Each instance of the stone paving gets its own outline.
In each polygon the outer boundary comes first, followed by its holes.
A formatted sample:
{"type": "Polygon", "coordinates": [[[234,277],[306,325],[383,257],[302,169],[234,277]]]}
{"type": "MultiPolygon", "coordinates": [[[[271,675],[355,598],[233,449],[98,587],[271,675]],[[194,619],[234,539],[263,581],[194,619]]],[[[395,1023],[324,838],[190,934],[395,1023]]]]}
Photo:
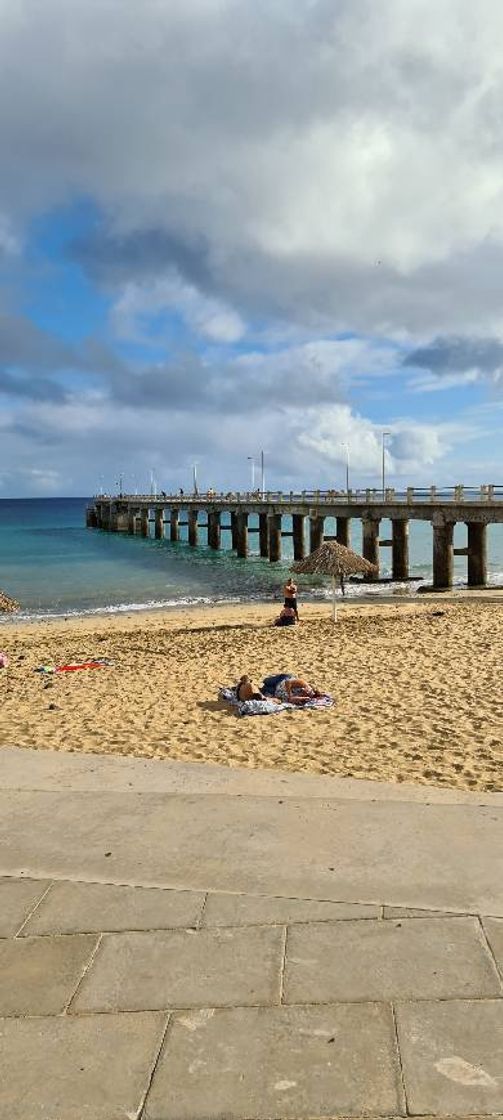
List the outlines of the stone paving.
{"type": "Polygon", "coordinates": [[[302,776],[232,771],[223,768],[3,749],[0,753],[0,1120],[307,1120],[420,1116],[446,1120],[503,1116],[503,798],[302,776]]]}
{"type": "Polygon", "coordinates": [[[0,879],[0,1115],[3,1120],[265,1120],[313,1120],[317,1117],[492,1116],[503,1113],[503,919],[471,915],[456,916],[388,906],[60,881],[7,878],[0,879]]]}

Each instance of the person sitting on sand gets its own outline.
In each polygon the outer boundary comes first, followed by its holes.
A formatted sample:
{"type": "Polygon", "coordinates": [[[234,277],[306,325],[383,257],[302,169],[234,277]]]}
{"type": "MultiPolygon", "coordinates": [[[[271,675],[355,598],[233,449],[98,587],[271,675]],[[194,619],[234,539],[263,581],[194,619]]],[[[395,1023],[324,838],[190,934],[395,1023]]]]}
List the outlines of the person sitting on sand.
{"type": "Polygon", "coordinates": [[[255,687],[253,682],[248,675],[242,675],[236,687],[236,698],[241,702],[253,699],[254,700],[258,700],[265,699],[264,695],[259,689],[255,687]]]}
{"type": "Polygon", "coordinates": [[[295,625],[297,619],[294,608],[290,606],[284,606],[281,611],[278,617],[274,620],[273,625],[276,626],[280,626],[295,625]]]}

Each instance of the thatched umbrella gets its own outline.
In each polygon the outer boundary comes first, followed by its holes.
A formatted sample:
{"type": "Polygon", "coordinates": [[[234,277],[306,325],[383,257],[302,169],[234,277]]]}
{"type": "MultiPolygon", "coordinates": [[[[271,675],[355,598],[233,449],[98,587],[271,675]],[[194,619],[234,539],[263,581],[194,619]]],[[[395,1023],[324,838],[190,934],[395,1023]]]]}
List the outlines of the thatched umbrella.
{"type": "Polygon", "coordinates": [[[19,610],[19,603],[15,600],[6,595],[5,593],[0,590],[0,612],[4,612],[8,613],[13,612],[19,610]]]}
{"type": "Polygon", "coordinates": [[[344,595],[344,578],[350,575],[361,573],[370,574],[376,570],[374,565],[350,549],[336,541],[325,541],[320,547],[303,560],[296,562],[292,567],[292,571],[301,574],[317,574],[330,576],[332,580],[333,604],[333,620],[336,621],[336,601],[335,597],[336,579],[340,580],[342,591],[344,595]]]}

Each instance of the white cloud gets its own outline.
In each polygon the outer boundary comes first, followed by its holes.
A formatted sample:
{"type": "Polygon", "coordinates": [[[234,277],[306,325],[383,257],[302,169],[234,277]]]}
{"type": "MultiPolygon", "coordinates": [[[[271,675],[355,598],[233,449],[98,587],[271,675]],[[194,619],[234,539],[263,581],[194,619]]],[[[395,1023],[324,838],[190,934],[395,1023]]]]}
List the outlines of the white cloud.
{"type": "Polygon", "coordinates": [[[503,13],[500,1],[439,0],[341,0],[335,5],[322,0],[278,0],[267,8],[240,0],[142,0],[108,0],[98,5],[84,0],[3,0],[0,11],[0,102],[9,108],[0,119],[0,149],[6,154],[0,173],[0,206],[20,219],[77,195],[93,198],[108,213],[109,231],[122,235],[157,228],[204,247],[213,297],[223,300],[224,309],[201,309],[201,331],[216,339],[235,337],[240,327],[234,315],[279,314],[302,321],[370,329],[424,331],[503,327],[498,286],[487,282],[487,250],[493,252],[498,275],[503,261],[503,151],[500,143],[503,78],[500,61],[503,13]]]}
{"type": "Polygon", "coordinates": [[[208,298],[201,294],[194,285],[186,284],[175,275],[152,282],[131,282],[125,285],[111,311],[112,326],[119,337],[148,342],[151,337],[151,318],[162,313],[178,313],[193,333],[213,342],[230,343],[238,341],[246,331],[242,319],[233,309],[217,299],[208,298]]]}

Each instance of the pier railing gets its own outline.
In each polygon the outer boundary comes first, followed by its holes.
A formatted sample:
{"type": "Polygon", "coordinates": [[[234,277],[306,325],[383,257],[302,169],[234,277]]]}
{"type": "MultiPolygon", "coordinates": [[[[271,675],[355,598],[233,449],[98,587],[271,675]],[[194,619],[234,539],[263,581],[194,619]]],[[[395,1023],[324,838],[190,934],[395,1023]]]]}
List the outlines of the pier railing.
{"type": "Polygon", "coordinates": [[[223,504],[247,503],[261,501],[276,504],[304,504],[308,506],[315,504],[353,503],[357,504],[384,503],[412,505],[418,503],[438,503],[503,502],[503,485],[483,484],[478,487],[460,485],[444,488],[433,486],[427,488],[409,487],[403,490],[387,487],[383,490],[379,488],[339,490],[268,491],[238,491],[218,492],[211,490],[194,493],[167,493],[163,491],[156,494],[96,494],[95,499],[110,499],[115,501],[187,504],[197,504],[217,502],[223,504]]]}

